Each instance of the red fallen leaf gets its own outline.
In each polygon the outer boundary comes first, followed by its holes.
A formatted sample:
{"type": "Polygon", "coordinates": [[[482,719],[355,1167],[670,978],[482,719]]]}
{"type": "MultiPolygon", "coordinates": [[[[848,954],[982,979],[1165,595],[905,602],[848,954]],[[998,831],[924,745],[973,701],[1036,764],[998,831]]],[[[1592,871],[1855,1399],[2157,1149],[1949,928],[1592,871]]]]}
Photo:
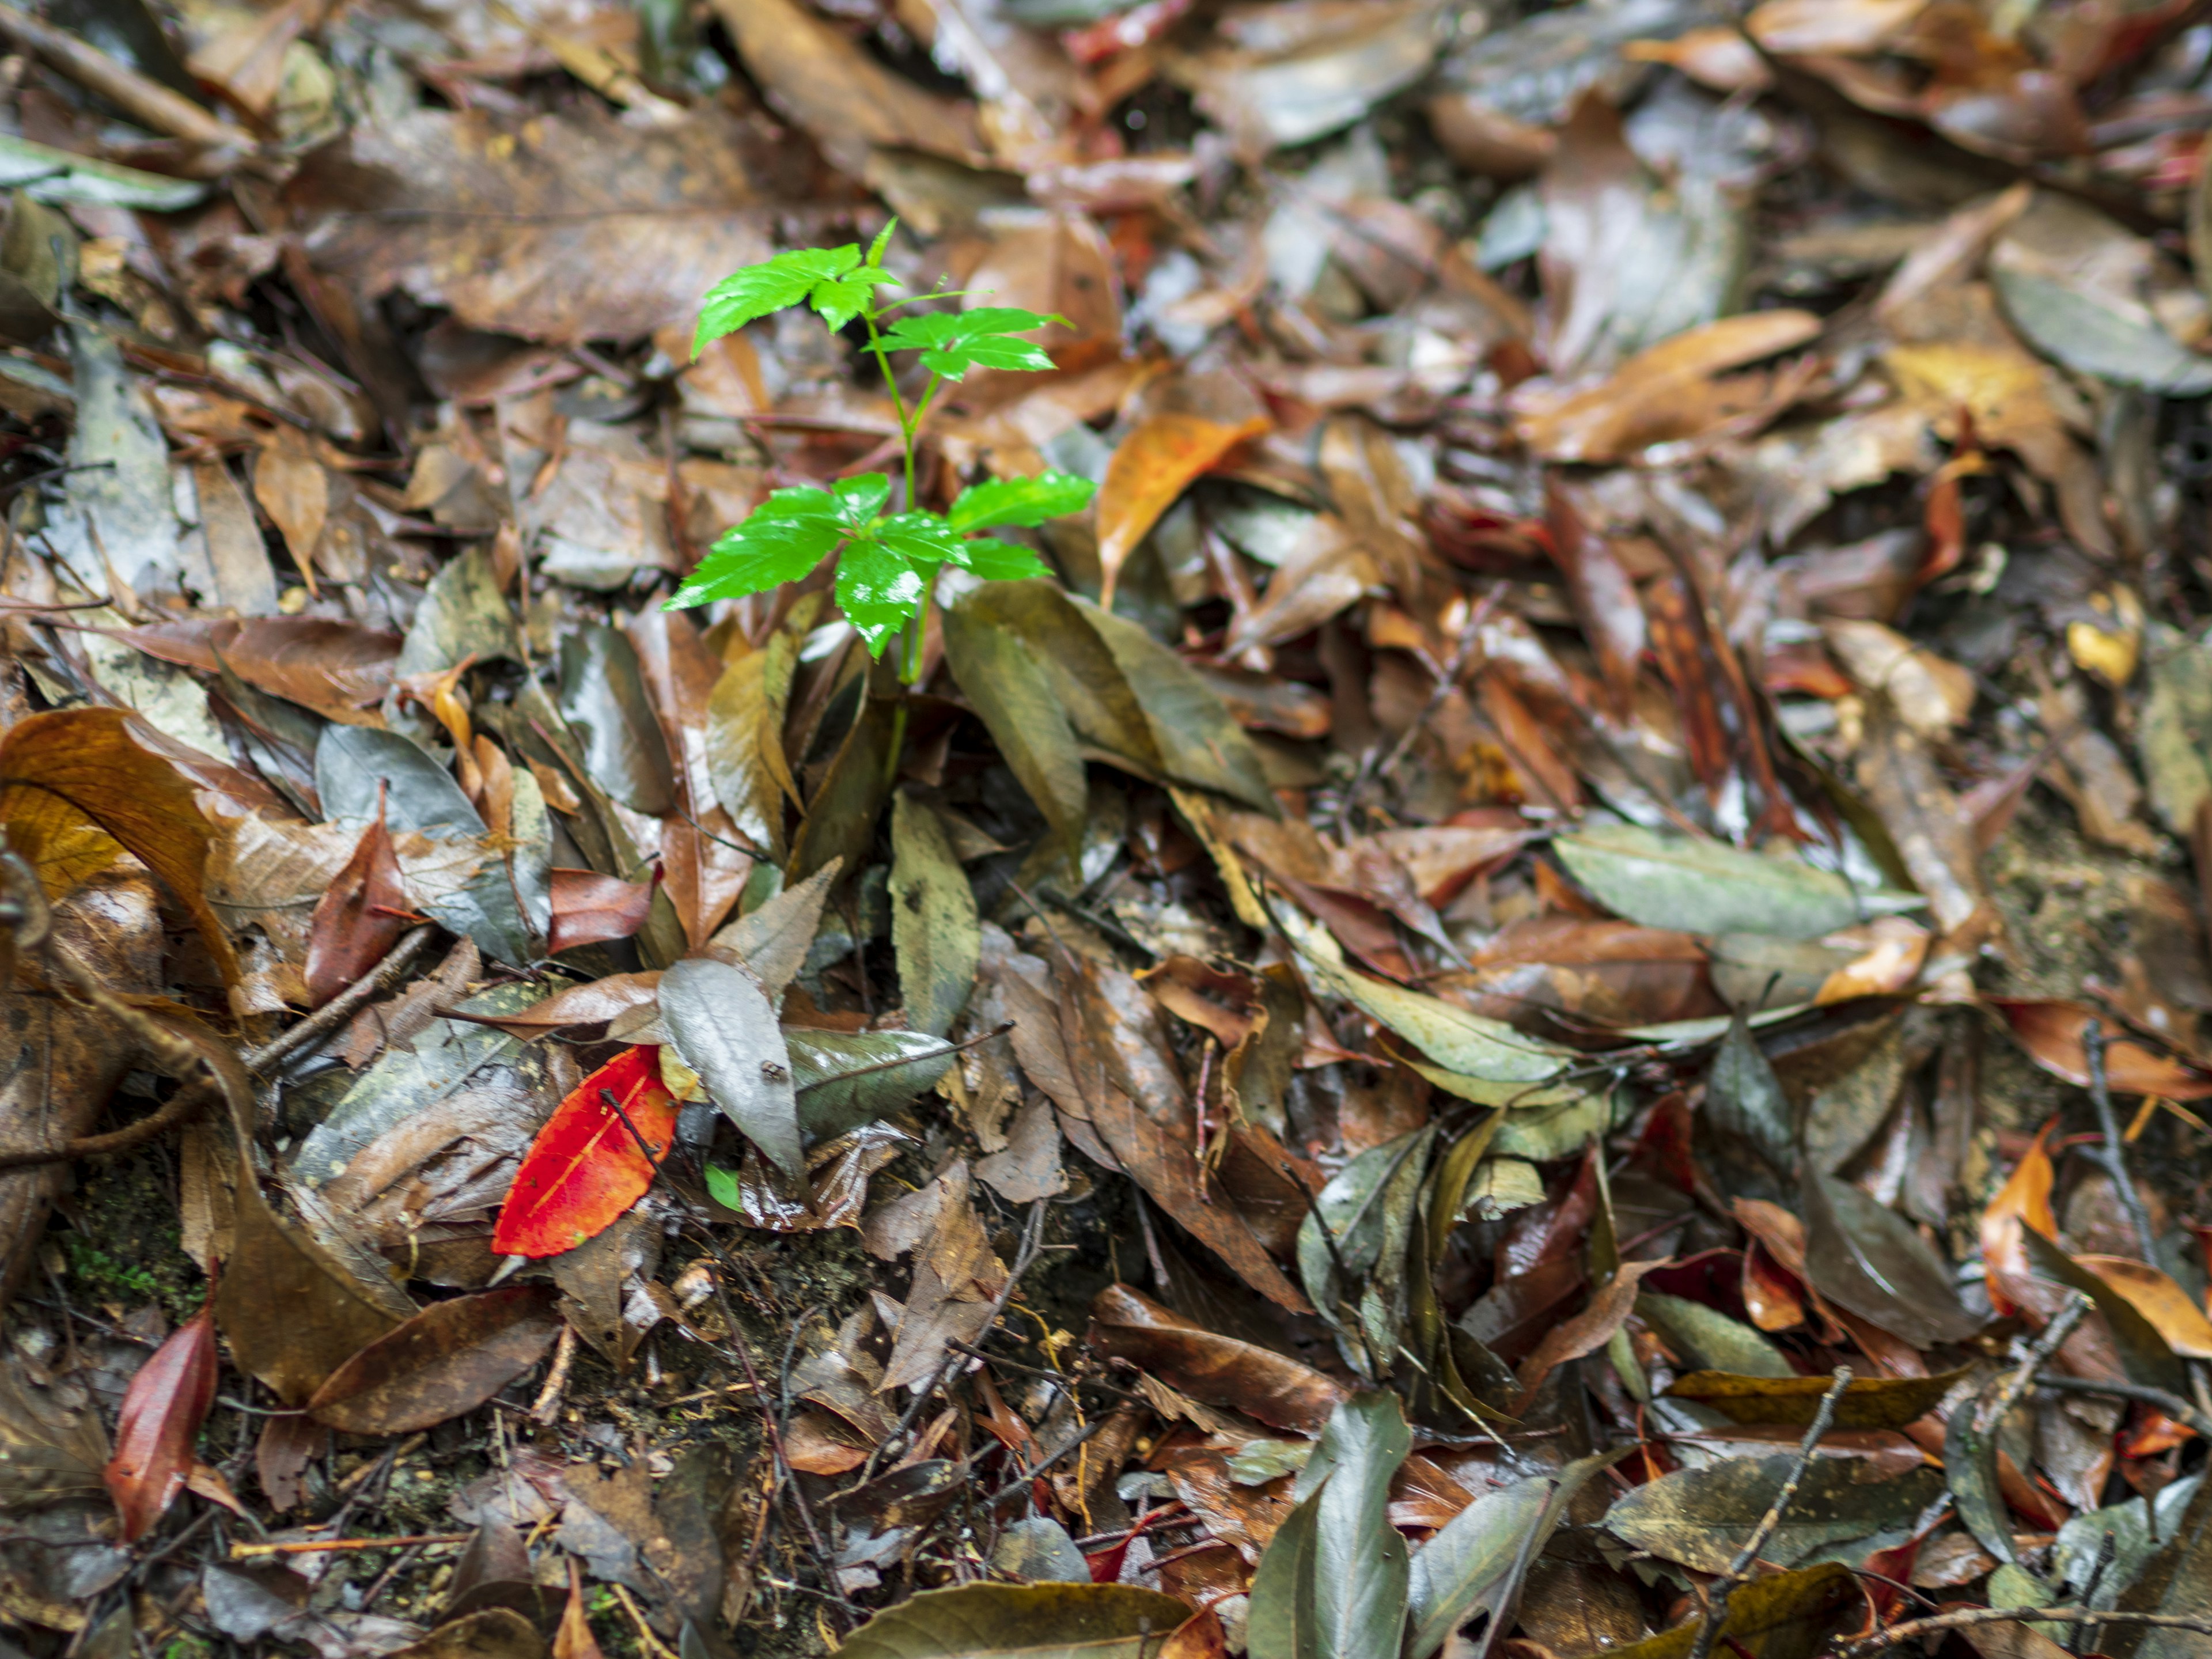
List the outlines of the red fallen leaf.
{"type": "Polygon", "coordinates": [[[495,1254],[541,1257],[560,1254],[596,1236],[629,1210],[651,1186],[654,1169],[623,1121],[624,1114],[658,1159],[666,1154],[678,1109],[659,1079],[658,1049],[633,1046],[586,1078],[562,1103],[533,1139],[498,1216],[491,1246],[495,1254]],[[609,1093],[623,1108],[619,1115],[605,1103],[609,1093]]]}
{"type": "Polygon", "coordinates": [[[636,884],[594,872],[556,867],[550,870],[550,922],[547,951],[551,955],[574,946],[634,937],[644,925],[662,874],[657,866],[649,882],[636,884]]]}
{"type": "MultiPolygon", "coordinates": [[[[1988,1002],[2004,1017],[2023,1048],[2039,1066],[2077,1087],[2087,1087],[2090,1080],[2083,1035],[2096,1012],[2082,1004],[2057,1000],[1991,998],[1988,1002]]],[[[2212,1098],[2212,1079],[2120,1033],[2118,1021],[2101,1018],[2108,1036],[2106,1060],[2109,1086],[2115,1094],[2152,1095],[2175,1101],[2212,1098]]]]}
{"type": "Polygon", "coordinates": [[[415,919],[409,911],[401,873],[386,823],[385,786],[380,781],[378,817],[363,832],[351,858],[319,902],[310,923],[304,976],[313,1006],[320,1007],[368,971],[389,952],[415,919]]]}
{"type": "Polygon", "coordinates": [[[194,1442],[214,1399],[218,1368],[211,1301],[194,1318],[177,1329],[132,1377],[121,1406],[114,1450],[104,1478],[120,1514],[122,1541],[132,1542],[148,1534],[184,1486],[192,1468],[194,1442]]]}

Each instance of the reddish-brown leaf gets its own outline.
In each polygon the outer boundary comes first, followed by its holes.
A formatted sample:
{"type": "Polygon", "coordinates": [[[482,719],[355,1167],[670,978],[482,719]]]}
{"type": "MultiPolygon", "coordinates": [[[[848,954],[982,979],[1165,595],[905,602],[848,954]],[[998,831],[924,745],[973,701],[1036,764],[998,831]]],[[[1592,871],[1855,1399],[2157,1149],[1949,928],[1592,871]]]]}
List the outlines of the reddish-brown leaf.
{"type": "Polygon", "coordinates": [[[1633,1307],[1638,1282],[1644,1274],[1668,1263],[1664,1261],[1624,1262],[1613,1278],[1594,1295],[1584,1311],[1548,1329],[1533,1352],[1517,1367],[1515,1378],[1522,1391],[1512,1410],[1516,1414],[1524,1410],[1546,1377],[1559,1364],[1589,1353],[1605,1344],[1621,1325],[1633,1307]]]}
{"type": "Polygon", "coordinates": [[[591,871],[555,867],[550,872],[551,916],[547,950],[552,955],[574,946],[630,938],[643,928],[660,878],[657,868],[648,882],[632,883],[591,871]]]}
{"type": "Polygon", "coordinates": [[[586,1078],[562,1103],[532,1142],[499,1215],[491,1243],[495,1253],[539,1257],[560,1254],[594,1237],[625,1212],[650,1188],[655,1166],[637,1144],[641,1136],[655,1160],[665,1156],[674,1130],[678,1106],[660,1081],[658,1048],[632,1047],[586,1078]],[[609,1096],[621,1106],[619,1113],[607,1103],[609,1096]]]}
{"type": "Polygon", "coordinates": [[[189,1322],[177,1329],[131,1377],[119,1412],[114,1452],[105,1470],[105,1480],[121,1517],[121,1540],[131,1543],[149,1533],[186,1482],[192,1466],[197,1435],[213,1402],[218,1366],[211,1302],[189,1322]]]}
{"type": "MultiPolygon", "coordinates": [[[[2084,1005],[2059,1000],[1991,998],[1990,1002],[2006,1019],[2017,1040],[2039,1066],[2079,1088],[2089,1086],[2089,1072],[2083,1036],[2096,1012],[2084,1005]]],[[[2105,1057],[2109,1085],[2115,1093],[2188,1100],[2212,1097],[2212,1078],[2117,1033],[2115,1021],[2102,1021],[2112,1037],[2105,1057]]]]}
{"type": "Polygon", "coordinates": [[[1101,1292],[1092,1304],[1090,1342],[1100,1353],[1132,1362],[1194,1400],[1234,1408],[1276,1427],[1316,1434],[1348,1390],[1340,1382],[1308,1365],[1266,1348],[1215,1333],[1164,1309],[1127,1285],[1116,1283],[1101,1292]]]}
{"type": "Polygon", "coordinates": [[[331,1374],[307,1404],[314,1419],[353,1434],[397,1434],[424,1430],[472,1410],[538,1362],[557,1333],[556,1290],[550,1285],[511,1285],[432,1304],[367,1346],[331,1374]]]}
{"type": "Polygon", "coordinates": [[[376,718],[368,713],[387,693],[401,642],[399,635],[338,621],[306,617],[252,618],[216,630],[210,637],[211,653],[247,684],[345,724],[368,724],[376,718]]]}
{"type": "Polygon", "coordinates": [[[380,782],[378,817],[363,832],[350,859],[317,903],[309,928],[304,977],[313,1006],[320,1007],[372,969],[392,949],[416,918],[410,913],[401,872],[386,823],[384,786],[380,782]]]}

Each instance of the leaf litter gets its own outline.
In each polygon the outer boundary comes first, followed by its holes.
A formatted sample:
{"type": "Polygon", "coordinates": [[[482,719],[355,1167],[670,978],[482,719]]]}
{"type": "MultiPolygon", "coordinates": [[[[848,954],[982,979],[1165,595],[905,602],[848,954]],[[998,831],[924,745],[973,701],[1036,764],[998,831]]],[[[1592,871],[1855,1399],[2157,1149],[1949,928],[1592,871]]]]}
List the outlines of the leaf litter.
{"type": "Polygon", "coordinates": [[[1189,5],[1179,0],[715,0],[705,6],[73,3],[2,16],[0,270],[0,945],[15,1063],[0,1088],[0,1622],[28,1659],[254,1643],[317,1658],[1060,1653],[1154,1659],[1869,1654],[1913,1642],[2166,1659],[2205,1644],[2212,1158],[2212,549],[2205,541],[2212,361],[2212,29],[2188,6],[1948,0],[1189,5]]]}

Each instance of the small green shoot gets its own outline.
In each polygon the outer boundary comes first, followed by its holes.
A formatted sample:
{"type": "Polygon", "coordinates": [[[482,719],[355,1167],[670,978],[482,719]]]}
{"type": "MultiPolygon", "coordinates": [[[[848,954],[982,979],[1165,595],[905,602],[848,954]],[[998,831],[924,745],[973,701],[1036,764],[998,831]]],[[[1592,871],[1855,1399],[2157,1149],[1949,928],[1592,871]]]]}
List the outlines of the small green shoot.
{"type": "Polygon", "coordinates": [[[862,256],[858,246],[795,250],[735,272],[709,291],[703,304],[693,350],[772,313],[805,303],[836,330],[860,319],[891,397],[901,432],[904,487],[898,512],[888,512],[893,484],[885,474],[870,473],[838,480],[827,490],[809,486],[780,489],[720,539],[665,608],[675,609],[758,592],[805,576],[828,557],[837,557],[836,600],[874,657],[903,633],[901,681],[911,686],[920,676],[923,620],[939,570],[951,563],[987,581],[1050,574],[1026,548],[975,533],[995,527],[1033,527],[1087,506],[1094,486],[1064,472],[985,482],[965,489],[944,514],[916,507],[915,477],[918,434],[942,383],[962,380],[971,369],[1048,371],[1053,361],[1024,335],[1066,319],[1009,307],[892,315],[914,300],[878,304],[878,290],[900,284],[881,264],[895,220],[862,256]],[[919,398],[908,404],[890,370],[890,352],[914,350],[929,378],[919,398]]]}

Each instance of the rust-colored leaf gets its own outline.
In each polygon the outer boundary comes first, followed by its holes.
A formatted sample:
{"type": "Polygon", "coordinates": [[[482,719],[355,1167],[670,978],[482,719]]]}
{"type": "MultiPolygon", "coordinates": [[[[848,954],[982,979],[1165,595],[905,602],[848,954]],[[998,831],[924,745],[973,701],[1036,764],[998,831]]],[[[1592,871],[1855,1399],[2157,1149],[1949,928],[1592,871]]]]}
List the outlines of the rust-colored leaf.
{"type": "Polygon", "coordinates": [[[312,1006],[319,1007],[355,982],[385,957],[416,918],[408,908],[404,880],[386,822],[386,787],[380,781],[377,817],[364,830],[350,859],[318,902],[309,927],[304,975],[312,1006]]]}
{"type": "Polygon", "coordinates": [[[397,1434],[424,1430],[472,1410],[538,1362],[557,1334],[556,1291],[551,1285],[513,1285],[434,1304],[366,1346],[331,1373],[307,1403],[310,1416],[337,1429],[360,1434],[397,1434]]]}
{"type": "Polygon", "coordinates": [[[1538,1388],[1557,1365],[1595,1351],[1610,1339],[1634,1307],[1638,1284],[1645,1274],[1668,1263],[1662,1261],[1624,1262],[1613,1278],[1593,1296],[1583,1312],[1549,1328],[1534,1350],[1516,1370],[1515,1379],[1522,1392],[1512,1409],[1516,1414],[1525,1408],[1538,1388]]]}
{"type": "Polygon", "coordinates": [[[214,1400],[218,1367],[211,1300],[191,1320],[175,1330],[132,1376],[119,1412],[113,1453],[104,1475],[121,1518],[121,1540],[131,1543],[149,1533],[186,1482],[193,1463],[195,1440],[214,1400]]]}
{"type": "Polygon", "coordinates": [[[500,1212],[491,1242],[495,1253],[540,1257],[560,1254],[597,1235],[628,1210],[651,1187],[656,1160],[665,1156],[673,1134],[678,1104],[661,1083],[659,1048],[633,1046],[590,1075],[566,1097],[532,1141],[500,1212]],[[652,1150],[651,1160],[637,1143],[639,1136],[652,1150]]]}
{"type": "Polygon", "coordinates": [[[1257,417],[1233,424],[1194,415],[1170,412],[1149,416],[1125,438],[1111,459],[1097,500],[1098,552],[1103,576],[1101,605],[1111,609],[1121,568],[1156,522],[1193,481],[1212,467],[1238,443],[1266,431],[1267,422],[1257,417]]]}
{"type": "Polygon", "coordinates": [[[546,951],[553,956],[574,946],[634,937],[645,925],[659,882],[659,871],[646,883],[632,883],[591,871],[556,867],[550,871],[551,919],[546,951]]]}
{"type": "Polygon", "coordinates": [[[2040,1306],[2041,1298],[2032,1290],[2036,1279],[2029,1267],[2022,1230],[2029,1227],[2046,1237],[2055,1237],[2059,1228],[2050,1202],[2056,1176],[2045,1146],[2053,1125],[2046,1122],[2006,1182],[1983,1212],[1978,1226],[1992,1304],[2002,1313],[2014,1312],[2023,1302],[2040,1306]]]}

